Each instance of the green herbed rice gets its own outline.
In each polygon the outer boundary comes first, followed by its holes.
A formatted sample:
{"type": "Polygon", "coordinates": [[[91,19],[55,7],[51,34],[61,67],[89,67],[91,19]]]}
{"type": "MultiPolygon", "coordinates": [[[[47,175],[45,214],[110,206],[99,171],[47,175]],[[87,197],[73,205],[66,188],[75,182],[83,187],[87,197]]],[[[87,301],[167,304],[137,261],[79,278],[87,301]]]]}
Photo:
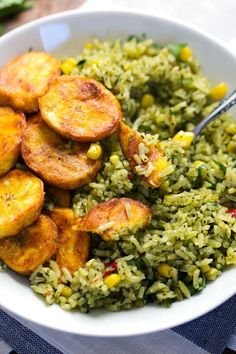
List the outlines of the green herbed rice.
{"type": "Polygon", "coordinates": [[[2,272],[6,271],[6,266],[2,260],[0,260],[0,272],[2,272]]]}
{"type": "Polygon", "coordinates": [[[210,85],[207,79],[202,75],[198,64],[194,59],[184,62],[179,59],[179,46],[168,45],[161,48],[149,39],[138,39],[132,36],[126,41],[101,42],[96,39],[87,45],[76,59],[78,63],[72,74],[78,74],[92,78],[101,82],[116,95],[121,104],[126,123],[134,129],[142,133],[145,139],[155,141],[160,140],[166,156],[171,162],[171,167],[158,190],[149,188],[138,177],[133,175],[114,134],[103,142],[105,149],[104,166],[94,181],[76,192],[73,208],[77,216],[83,216],[97,204],[115,197],[127,196],[141,201],[152,208],[153,218],[149,227],[136,233],[129,233],[112,242],[106,242],[96,235],[91,235],[92,241],[90,260],[72,276],[64,267],[61,271],[54,261],[50,261],[49,266],[39,266],[30,278],[33,290],[46,297],[47,304],[57,303],[65,310],[75,309],[86,313],[93,308],[105,308],[112,311],[122,310],[152,302],[168,306],[175,301],[187,298],[203,290],[209,281],[215,280],[227,266],[236,265],[236,220],[230,213],[226,213],[228,208],[235,208],[236,202],[236,125],[228,114],[223,115],[208,126],[189,148],[185,149],[170,139],[180,130],[189,131],[214,108],[215,104],[209,100],[210,85]],[[114,265],[121,280],[119,284],[110,288],[105,284],[106,274],[114,265]],[[154,103],[144,109],[141,104],[142,98],[147,92],[154,97],[154,103]],[[169,271],[164,276],[160,270],[160,263],[169,271]]]}

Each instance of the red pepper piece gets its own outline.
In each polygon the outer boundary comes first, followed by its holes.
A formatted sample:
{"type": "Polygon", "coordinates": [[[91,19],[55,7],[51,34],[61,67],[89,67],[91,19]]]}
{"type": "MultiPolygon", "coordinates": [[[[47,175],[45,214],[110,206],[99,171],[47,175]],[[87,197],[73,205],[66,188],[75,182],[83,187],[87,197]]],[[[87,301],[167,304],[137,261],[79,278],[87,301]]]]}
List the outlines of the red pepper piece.
{"type": "Polygon", "coordinates": [[[232,216],[236,218],[236,209],[235,209],[231,208],[233,209],[229,209],[225,212],[231,214],[232,216]]]}
{"type": "Polygon", "coordinates": [[[105,263],[106,268],[104,272],[104,277],[105,277],[113,273],[117,268],[117,263],[114,261],[110,261],[112,262],[105,263]]]}
{"type": "Polygon", "coordinates": [[[128,179],[131,180],[134,178],[132,174],[130,173],[128,173],[128,179]]]}

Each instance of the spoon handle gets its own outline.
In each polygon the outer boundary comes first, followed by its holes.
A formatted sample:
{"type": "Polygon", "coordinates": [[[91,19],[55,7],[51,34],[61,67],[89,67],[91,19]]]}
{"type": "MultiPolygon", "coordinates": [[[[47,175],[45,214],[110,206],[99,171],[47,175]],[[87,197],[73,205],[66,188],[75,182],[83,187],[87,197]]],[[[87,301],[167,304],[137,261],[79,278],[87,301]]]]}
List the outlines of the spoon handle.
{"type": "Polygon", "coordinates": [[[206,117],[199,123],[193,131],[195,137],[198,136],[202,129],[206,127],[209,123],[215,119],[220,115],[221,115],[231,108],[232,106],[236,104],[236,90],[235,90],[219,103],[219,105],[206,117]]]}

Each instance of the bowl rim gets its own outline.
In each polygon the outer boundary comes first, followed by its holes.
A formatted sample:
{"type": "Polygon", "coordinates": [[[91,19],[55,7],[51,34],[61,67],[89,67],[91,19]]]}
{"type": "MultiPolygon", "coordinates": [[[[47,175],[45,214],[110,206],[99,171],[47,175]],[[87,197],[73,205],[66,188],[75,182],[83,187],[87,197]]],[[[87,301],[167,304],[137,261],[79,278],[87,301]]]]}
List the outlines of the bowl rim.
{"type": "MultiPolygon", "coordinates": [[[[18,27],[3,35],[0,39],[0,47],[15,37],[19,33],[30,30],[30,28],[39,26],[52,21],[64,20],[74,16],[84,16],[89,15],[96,16],[113,15],[115,14],[119,16],[131,16],[143,18],[148,18],[153,20],[162,21],[175,25],[189,32],[193,32],[201,37],[205,37],[210,42],[221,49],[236,62],[236,55],[231,51],[218,39],[203,30],[200,30],[196,27],[190,24],[184,23],[184,22],[171,17],[151,14],[147,12],[141,12],[137,10],[94,10],[79,8],[61,12],[45,16],[41,18],[33,20],[18,27]]],[[[42,325],[45,327],[63,332],[87,336],[108,337],[118,337],[127,336],[125,337],[147,334],[168,329],[171,327],[167,324],[160,329],[156,329],[154,328],[131,331],[127,334],[106,334],[99,333],[91,334],[86,331],[84,333],[81,327],[79,332],[75,329],[62,329],[58,326],[50,324],[38,322],[37,319],[33,319],[28,315],[24,316],[6,307],[2,304],[0,304],[0,308],[2,307],[8,313],[14,316],[22,318],[22,320],[26,320],[38,325],[42,325]]],[[[219,299],[206,309],[202,309],[192,316],[191,319],[185,320],[178,319],[174,322],[173,327],[186,323],[195,319],[211,311],[234,295],[236,292],[233,288],[224,299],[219,299]]],[[[184,300],[188,302],[188,299],[184,300]]]]}
{"type": "Polygon", "coordinates": [[[155,19],[169,23],[173,23],[178,26],[189,31],[197,33],[201,36],[205,37],[216,45],[221,47],[224,50],[232,57],[236,60],[236,54],[224,45],[223,41],[219,39],[215,36],[206,31],[186,22],[170,16],[153,14],[147,11],[140,10],[136,9],[110,9],[104,10],[95,9],[95,10],[83,8],[84,5],[82,3],[81,7],[56,13],[51,14],[32,20],[17,27],[4,34],[0,38],[0,47],[6,41],[15,35],[19,32],[26,30],[28,27],[35,26],[42,24],[51,20],[59,20],[65,17],[85,15],[111,15],[115,14],[120,15],[127,15],[145,17],[155,20],[155,19]]]}

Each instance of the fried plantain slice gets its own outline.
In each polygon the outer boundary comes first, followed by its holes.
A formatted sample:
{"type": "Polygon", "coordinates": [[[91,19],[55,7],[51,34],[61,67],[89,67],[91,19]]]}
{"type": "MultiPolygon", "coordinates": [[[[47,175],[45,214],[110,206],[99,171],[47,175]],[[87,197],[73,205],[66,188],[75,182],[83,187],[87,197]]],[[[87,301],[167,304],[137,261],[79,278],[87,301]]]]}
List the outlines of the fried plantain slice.
{"type": "Polygon", "coordinates": [[[56,255],[56,261],[60,268],[66,267],[70,272],[72,274],[85,264],[88,259],[90,247],[90,239],[89,235],[85,232],[81,231],[76,231],[72,228],[75,222],[75,217],[74,213],[72,209],[64,208],[55,208],[50,212],[50,216],[57,226],[59,233],[59,246],[56,255]]]}
{"type": "Polygon", "coordinates": [[[64,140],[48,127],[38,114],[28,121],[22,140],[22,145],[21,150],[22,156],[26,164],[39,176],[46,182],[51,185],[64,189],[75,189],[88,183],[97,175],[102,163],[102,153],[97,160],[92,160],[87,157],[87,152],[89,148],[89,144],[70,142],[64,140]]]}
{"type": "Polygon", "coordinates": [[[44,52],[36,52],[32,51],[20,55],[14,58],[4,65],[0,72],[0,104],[6,106],[10,106],[16,109],[18,109],[24,112],[30,113],[38,110],[38,98],[46,93],[50,81],[60,74],[60,62],[55,58],[44,52]]]}
{"type": "Polygon", "coordinates": [[[163,155],[163,152],[159,144],[154,145],[145,143],[141,135],[127,126],[127,125],[122,122],[120,125],[119,134],[119,139],[120,143],[123,153],[127,159],[134,173],[141,176],[144,181],[152,187],[159,187],[163,181],[159,173],[169,166],[169,162],[165,158],[163,155]]]}
{"type": "Polygon", "coordinates": [[[14,166],[17,161],[20,154],[21,137],[26,126],[25,118],[23,113],[18,113],[14,111],[8,107],[0,107],[0,176],[4,174],[10,170],[14,166]]]}
{"type": "Polygon", "coordinates": [[[109,91],[100,83],[94,80],[88,78],[77,76],[69,76],[63,75],[52,82],[47,93],[39,99],[39,106],[43,119],[59,134],[69,139],[82,142],[94,142],[102,139],[112,134],[117,130],[122,117],[120,104],[114,95],[109,91]]]}
{"type": "Polygon", "coordinates": [[[124,234],[128,231],[135,232],[139,229],[143,228],[149,224],[152,216],[152,210],[146,206],[139,201],[127,198],[114,198],[110,200],[100,204],[95,207],[83,218],[77,220],[75,228],[82,231],[92,232],[98,234],[106,241],[112,240],[116,235],[120,235],[124,234]]]}
{"type": "Polygon", "coordinates": [[[1,211],[0,216],[0,238],[2,238],[15,235],[34,222],[38,217],[44,204],[44,186],[42,181],[31,173],[15,169],[11,171],[6,175],[0,179],[0,207],[1,211]]]}
{"type": "Polygon", "coordinates": [[[61,189],[56,187],[51,186],[47,185],[49,186],[45,186],[46,191],[46,195],[50,198],[48,199],[52,199],[55,204],[56,205],[63,208],[70,208],[71,204],[71,195],[70,191],[61,189]]]}
{"type": "Polygon", "coordinates": [[[55,253],[57,248],[58,236],[57,228],[54,222],[48,217],[41,214],[36,222],[22,231],[17,235],[0,241],[0,256],[6,265],[13,270],[18,273],[26,275],[30,274],[41,264],[43,264],[51,258],[55,253]]]}

